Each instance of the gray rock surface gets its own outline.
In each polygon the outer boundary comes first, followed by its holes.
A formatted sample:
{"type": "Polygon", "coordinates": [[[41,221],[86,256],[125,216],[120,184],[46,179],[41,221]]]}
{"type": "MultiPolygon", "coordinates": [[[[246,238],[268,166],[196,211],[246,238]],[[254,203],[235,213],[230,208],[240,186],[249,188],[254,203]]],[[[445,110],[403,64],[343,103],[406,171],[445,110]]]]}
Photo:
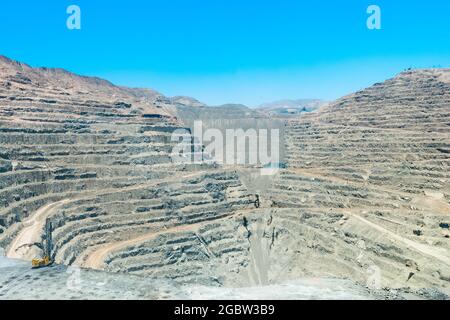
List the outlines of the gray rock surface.
{"type": "Polygon", "coordinates": [[[442,293],[423,290],[419,292],[409,292],[404,290],[379,292],[374,292],[362,286],[355,284],[348,280],[332,279],[308,279],[292,281],[282,284],[268,286],[241,288],[231,288],[204,286],[194,284],[182,285],[173,282],[139,277],[128,274],[117,274],[57,265],[44,269],[31,269],[29,263],[0,257],[0,300],[11,300],[15,299],[40,300],[107,299],[119,300],[128,299],[163,299],[167,300],[178,299],[207,299],[212,300],[263,299],[267,300],[288,299],[346,299],[353,300],[382,299],[389,298],[394,299],[449,298],[442,293]]]}
{"type": "MultiPolygon", "coordinates": [[[[66,272],[63,265],[109,271],[120,279],[138,276],[149,281],[167,281],[178,287],[195,285],[204,288],[181,295],[202,296],[215,292],[210,287],[249,288],[238,292],[231,290],[219,291],[217,295],[257,294],[253,286],[264,286],[270,291],[283,285],[304,290],[297,297],[328,297],[320,285],[312,288],[308,279],[315,278],[335,286],[336,297],[357,282],[353,297],[366,297],[356,288],[369,287],[370,294],[395,299],[404,292],[418,292],[419,297],[438,298],[449,289],[450,269],[450,246],[448,232],[450,205],[449,151],[450,69],[413,70],[324,106],[316,112],[282,120],[286,167],[269,180],[254,175],[253,168],[173,163],[170,154],[175,142],[171,140],[171,131],[185,127],[197,116],[208,121],[207,126],[215,126],[217,116],[225,124],[238,118],[249,126],[256,122],[266,126],[275,125],[268,116],[241,106],[214,108],[181,106],[152,90],[117,87],[104,80],[79,76],[57,69],[35,68],[1,57],[0,62],[0,245],[9,257],[27,260],[42,256],[46,221],[52,221],[53,258],[61,266],[35,271],[45,277],[66,272]],[[256,192],[262,205],[255,209],[256,192]]],[[[13,272],[5,268],[7,286],[12,280],[27,283],[28,279],[13,272]]],[[[121,285],[116,284],[103,297],[118,298],[121,285]]],[[[15,291],[8,286],[7,296],[16,297],[15,291]]],[[[95,293],[86,293],[86,298],[96,297],[95,293]]]]}

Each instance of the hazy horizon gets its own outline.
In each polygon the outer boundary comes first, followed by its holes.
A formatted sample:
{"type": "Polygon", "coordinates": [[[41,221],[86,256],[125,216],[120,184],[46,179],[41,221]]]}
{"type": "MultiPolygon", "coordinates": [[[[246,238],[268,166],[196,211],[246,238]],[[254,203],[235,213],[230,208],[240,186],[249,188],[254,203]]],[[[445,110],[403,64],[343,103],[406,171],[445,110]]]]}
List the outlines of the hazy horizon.
{"type": "Polygon", "coordinates": [[[118,85],[152,88],[167,96],[191,96],[209,105],[236,103],[252,106],[283,99],[313,98],[330,101],[389,78],[410,67],[425,68],[436,66],[450,67],[450,45],[446,28],[450,2],[431,0],[424,4],[418,1],[397,1],[377,0],[376,4],[381,8],[381,30],[369,30],[366,25],[369,1],[354,0],[338,3],[330,1],[307,3],[291,0],[282,0],[277,2],[249,0],[244,2],[235,0],[224,2],[217,0],[199,3],[174,0],[164,2],[131,0],[124,3],[103,0],[95,1],[79,0],[75,3],[81,8],[81,30],[69,30],[66,25],[68,4],[50,1],[45,3],[4,3],[0,12],[0,25],[2,32],[0,53],[33,66],[59,67],[78,74],[104,78],[118,85]]]}

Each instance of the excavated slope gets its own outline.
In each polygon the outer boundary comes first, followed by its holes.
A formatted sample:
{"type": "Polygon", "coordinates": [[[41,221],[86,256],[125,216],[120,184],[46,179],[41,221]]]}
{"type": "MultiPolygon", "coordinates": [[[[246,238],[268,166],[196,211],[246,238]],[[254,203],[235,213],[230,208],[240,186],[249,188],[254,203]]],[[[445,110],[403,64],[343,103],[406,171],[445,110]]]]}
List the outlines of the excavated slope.
{"type": "Polygon", "coordinates": [[[29,259],[42,254],[42,240],[46,218],[53,222],[53,258],[59,263],[192,283],[245,286],[278,283],[305,277],[338,277],[376,286],[403,287],[435,287],[448,290],[450,277],[449,213],[450,85],[450,70],[421,70],[405,72],[390,80],[341,99],[315,112],[286,122],[285,141],[287,165],[273,180],[272,186],[261,195],[262,208],[254,208],[254,197],[244,185],[236,172],[206,165],[189,166],[172,163],[169,154],[173,144],[170,140],[171,131],[182,126],[169,100],[153,91],[121,88],[99,79],[78,77],[61,70],[36,69],[2,58],[0,62],[0,246],[5,248],[9,257],[29,259]]]}
{"type": "MultiPolygon", "coordinates": [[[[48,219],[52,222],[53,259],[58,263],[101,269],[126,271],[179,278],[188,281],[197,278],[212,281],[199,271],[201,260],[208,257],[203,237],[196,231],[228,218],[232,218],[253,207],[254,196],[248,194],[235,173],[204,165],[185,165],[172,163],[170,153],[175,142],[171,142],[171,132],[180,128],[180,122],[171,113],[173,107],[164,97],[153,91],[117,87],[103,80],[77,76],[62,70],[33,68],[6,58],[0,58],[0,247],[6,248],[7,257],[30,260],[42,255],[45,224],[48,219]],[[134,253],[126,247],[144,241],[158,241],[149,252],[134,253]],[[134,257],[121,264],[122,255],[109,255],[110,251],[124,249],[134,257]],[[189,268],[176,261],[190,259],[189,268]]],[[[229,252],[242,249],[239,243],[221,243],[216,245],[229,252]]]]}
{"type": "Polygon", "coordinates": [[[434,286],[448,288],[450,279],[450,243],[448,226],[450,221],[450,161],[450,69],[407,71],[392,79],[343,98],[317,112],[287,123],[286,144],[289,168],[281,172],[267,196],[272,199],[274,210],[271,228],[265,227],[265,232],[275,234],[270,256],[275,258],[277,262],[270,261],[271,270],[279,269],[281,277],[305,274],[321,275],[328,274],[367,282],[379,276],[382,285],[395,287],[410,286],[434,286]]]}

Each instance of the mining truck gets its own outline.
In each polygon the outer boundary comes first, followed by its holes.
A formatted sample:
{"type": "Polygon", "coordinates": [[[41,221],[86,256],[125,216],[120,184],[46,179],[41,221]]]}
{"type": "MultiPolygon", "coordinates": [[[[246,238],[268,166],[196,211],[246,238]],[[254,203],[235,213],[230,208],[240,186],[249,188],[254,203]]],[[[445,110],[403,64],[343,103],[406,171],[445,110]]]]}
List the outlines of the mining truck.
{"type": "Polygon", "coordinates": [[[43,243],[44,253],[43,258],[37,258],[32,260],[32,267],[33,269],[45,267],[50,266],[53,262],[51,257],[52,245],[52,225],[51,221],[47,218],[45,228],[45,233],[43,243]]]}

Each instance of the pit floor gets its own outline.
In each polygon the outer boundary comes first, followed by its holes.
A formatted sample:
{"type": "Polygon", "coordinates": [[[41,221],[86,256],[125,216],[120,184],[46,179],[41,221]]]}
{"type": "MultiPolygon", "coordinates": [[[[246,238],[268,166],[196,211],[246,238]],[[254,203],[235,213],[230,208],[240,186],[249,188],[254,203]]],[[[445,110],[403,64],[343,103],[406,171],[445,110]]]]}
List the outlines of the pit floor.
{"type": "Polygon", "coordinates": [[[125,274],[117,274],[57,265],[39,269],[32,269],[29,262],[16,260],[0,257],[0,300],[7,300],[20,299],[30,300],[109,299],[117,300],[132,299],[205,299],[209,300],[220,299],[228,300],[245,299],[265,299],[269,300],[286,299],[349,299],[354,300],[371,299],[408,298],[413,299],[422,297],[412,294],[374,291],[348,280],[334,279],[306,279],[291,281],[287,283],[257,287],[239,288],[209,287],[192,284],[186,285],[180,285],[172,282],[147,278],[125,274]]]}

